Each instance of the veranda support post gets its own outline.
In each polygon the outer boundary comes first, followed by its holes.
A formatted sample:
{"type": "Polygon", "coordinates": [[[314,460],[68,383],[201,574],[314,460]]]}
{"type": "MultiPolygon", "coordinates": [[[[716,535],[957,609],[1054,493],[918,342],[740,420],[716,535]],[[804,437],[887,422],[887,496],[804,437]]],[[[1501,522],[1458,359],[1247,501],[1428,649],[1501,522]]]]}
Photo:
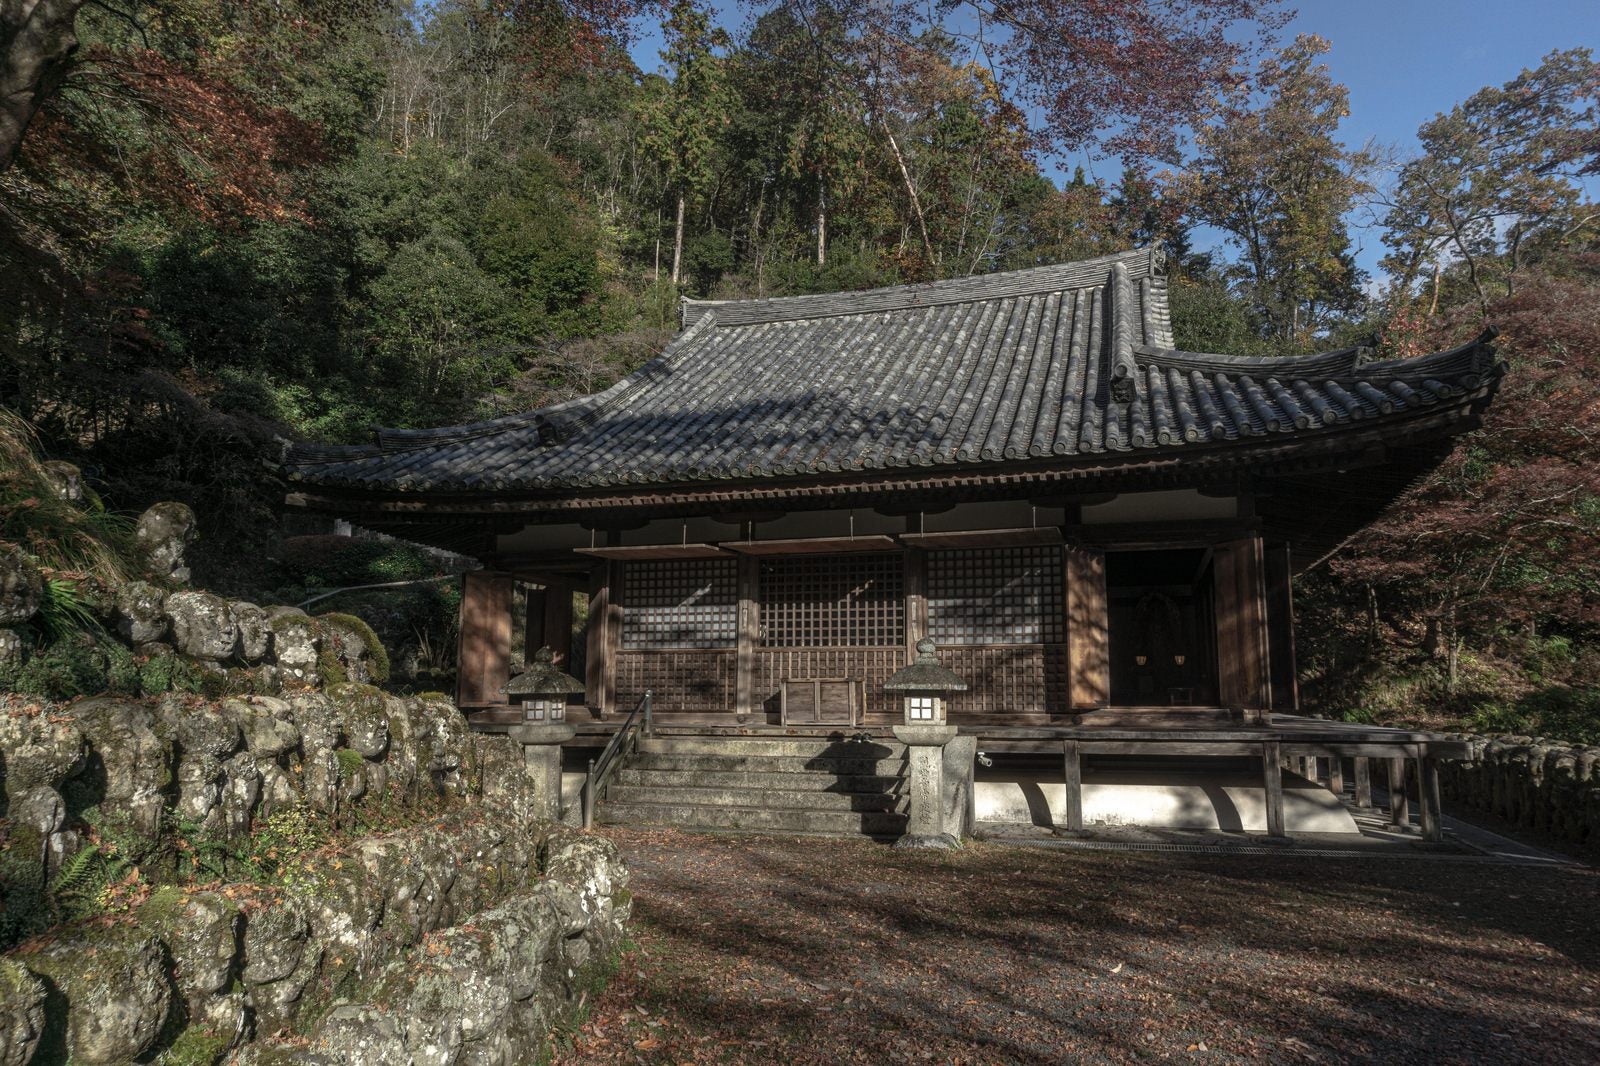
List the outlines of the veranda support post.
{"type": "Polygon", "coordinates": [[[1263,746],[1263,766],[1267,828],[1269,836],[1280,837],[1285,835],[1283,786],[1282,788],[1281,744],[1277,741],[1266,741],[1263,746]]]}

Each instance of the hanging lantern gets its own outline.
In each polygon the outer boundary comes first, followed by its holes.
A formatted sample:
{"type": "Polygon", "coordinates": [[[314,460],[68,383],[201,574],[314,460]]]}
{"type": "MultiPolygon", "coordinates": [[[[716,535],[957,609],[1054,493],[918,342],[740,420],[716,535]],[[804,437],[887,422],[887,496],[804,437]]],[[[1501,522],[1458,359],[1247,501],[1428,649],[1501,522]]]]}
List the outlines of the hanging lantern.
{"type": "Polygon", "coordinates": [[[570,697],[584,694],[584,684],[557,668],[554,663],[554,653],[547,647],[542,647],[535,653],[532,665],[509,681],[503,691],[513,702],[521,702],[524,724],[564,723],[570,697]]]}

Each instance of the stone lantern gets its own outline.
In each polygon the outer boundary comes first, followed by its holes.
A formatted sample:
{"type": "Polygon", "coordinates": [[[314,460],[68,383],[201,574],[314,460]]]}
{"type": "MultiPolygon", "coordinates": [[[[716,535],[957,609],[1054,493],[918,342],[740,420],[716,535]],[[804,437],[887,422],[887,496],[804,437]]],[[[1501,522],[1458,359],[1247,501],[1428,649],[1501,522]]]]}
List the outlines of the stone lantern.
{"type": "Polygon", "coordinates": [[[969,688],[963,679],[939,663],[934,642],[926,637],[916,643],[917,654],[912,663],[893,674],[883,685],[886,692],[901,694],[906,724],[894,728],[895,737],[908,746],[911,788],[909,826],[896,847],[947,848],[960,846],[957,837],[946,830],[944,748],[957,738],[958,728],[947,724],[946,695],[969,688]]]}
{"type": "Polygon", "coordinates": [[[522,745],[526,771],[532,776],[538,815],[552,821],[560,820],[561,812],[561,745],[575,736],[575,731],[565,720],[568,700],[585,692],[584,684],[555,667],[553,652],[546,646],[536,652],[531,667],[510,680],[503,690],[512,701],[521,704],[523,723],[508,730],[509,737],[522,745]]]}
{"type": "Polygon", "coordinates": [[[967,690],[968,685],[962,678],[940,664],[934,642],[926,637],[916,643],[917,656],[912,663],[893,674],[884,683],[884,691],[902,694],[906,727],[945,726],[947,719],[945,705],[947,694],[967,690]]]}
{"type": "Polygon", "coordinates": [[[584,694],[586,685],[554,666],[554,653],[547,647],[542,647],[535,653],[533,664],[508,682],[503,691],[515,702],[520,702],[523,713],[523,724],[561,723],[565,721],[567,705],[571,696],[584,694]]]}

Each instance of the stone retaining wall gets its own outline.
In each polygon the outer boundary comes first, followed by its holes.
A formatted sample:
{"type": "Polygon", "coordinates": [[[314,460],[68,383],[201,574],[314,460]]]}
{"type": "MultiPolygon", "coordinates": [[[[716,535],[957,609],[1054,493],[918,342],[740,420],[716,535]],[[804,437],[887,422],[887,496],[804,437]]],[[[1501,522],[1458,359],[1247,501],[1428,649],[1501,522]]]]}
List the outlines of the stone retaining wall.
{"type": "Polygon", "coordinates": [[[1441,787],[1447,802],[1490,813],[1516,825],[1531,829],[1591,855],[1600,855],[1600,747],[1580,747],[1536,737],[1460,735],[1472,746],[1470,759],[1441,763],[1441,787]]]}
{"type": "Polygon", "coordinates": [[[291,697],[96,699],[51,707],[0,697],[0,922],[16,948],[0,958],[0,1066],[36,1063],[510,1063],[536,1060],[553,1021],[568,1012],[616,954],[628,908],[625,873],[608,841],[540,821],[520,748],[507,738],[472,735],[459,711],[445,698],[397,697],[364,685],[347,684],[291,697]],[[88,857],[116,871],[96,885],[104,900],[76,915],[63,912],[58,898],[88,857]]]}

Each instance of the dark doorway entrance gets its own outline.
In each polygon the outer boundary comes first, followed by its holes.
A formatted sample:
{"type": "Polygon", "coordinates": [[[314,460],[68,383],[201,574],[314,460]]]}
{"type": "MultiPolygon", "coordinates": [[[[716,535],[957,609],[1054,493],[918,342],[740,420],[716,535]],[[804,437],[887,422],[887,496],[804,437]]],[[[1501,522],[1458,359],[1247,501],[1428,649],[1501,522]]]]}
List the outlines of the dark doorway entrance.
{"type": "Polygon", "coordinates": [[[1201,548],[1111,551],[1106,555],[1111,689],[1111,703],[1120,706],[1215,706],[1217,702],[1214,585],[1210,550],[1201,548]]]}

